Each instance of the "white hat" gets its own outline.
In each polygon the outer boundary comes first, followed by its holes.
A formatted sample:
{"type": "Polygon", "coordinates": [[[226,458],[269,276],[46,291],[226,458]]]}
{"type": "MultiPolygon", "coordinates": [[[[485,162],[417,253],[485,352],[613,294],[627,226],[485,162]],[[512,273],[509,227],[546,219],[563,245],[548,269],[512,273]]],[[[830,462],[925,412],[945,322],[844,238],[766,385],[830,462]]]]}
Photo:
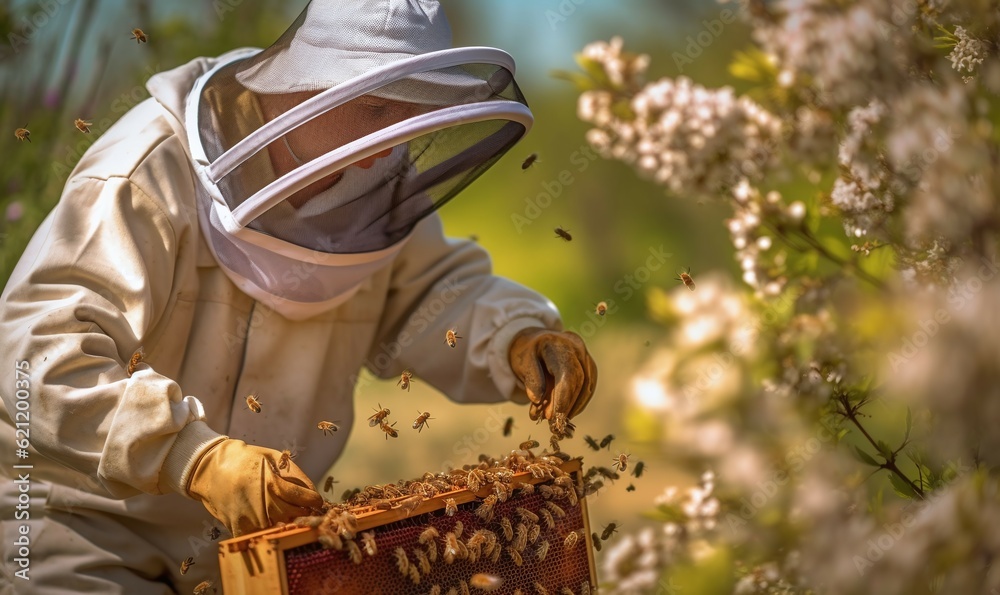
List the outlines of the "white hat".
{"type": "MultiPolygon", "coordinates": [[[[289,29],[275,44],[252,58],[235,75],[238,82],[256,94],[275,94],[325,90],[393,62],[450,48],[452,40],[450,25],[437,0],[313,0],[289,29]]],[[[396,100],[435,105],[466,101],[482,93],[483,81],[458,68],[449,68],[410,76],[406,84],[373,91],[374,95],[396,100]]]]}

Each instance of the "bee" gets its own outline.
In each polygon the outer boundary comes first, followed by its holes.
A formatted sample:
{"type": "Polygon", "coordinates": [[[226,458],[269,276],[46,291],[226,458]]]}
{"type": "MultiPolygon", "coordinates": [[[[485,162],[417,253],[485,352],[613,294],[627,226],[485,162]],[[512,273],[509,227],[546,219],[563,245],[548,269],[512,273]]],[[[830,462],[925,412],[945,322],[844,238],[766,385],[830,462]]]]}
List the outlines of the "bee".
{"type": "Polygon", "coordinates": [[[416,508],[420,504],[424,501],[423,497],[418,494],[404,499],[398,502],[400,508],[405,512],[406,516],[409,516],[416,508]]]}
{"type": "Polygon", "coordinates": [[[413,429],[418,429],[418,433],[423,431],[422,430],[424,426],[430,427],[427,423],[429,419],[435,419],[430,416],[429,412],[423,412],[422,414],[418,411],[418,416],[413,423],[412,426],[413,429]]]}
{"type": "Polygon", "coordinates": [[[470,593],[468,585],[467,585],[466,581],[462,580],[459,583],[461,595],[470,595],[470,593]]]}
{"type": "Polygon", "coordinates": [[[595,307],[595,312],[600,316],[605,316],[607,312],[608,308],[607,302],[603,301],[597,303],[595,307]]]}
{"type": "Polygon", "coordinates": [[[448,532],[443,539],[445,545],[443,554],[445,562],[449,564],[453,563],[460,551],[458,540],[454,533],[448,532]]]}
{"type": "Polygon", "coordinates": [[[254,413],[260,413],[262,409],[261,402],[256,393],[252,393],[246,397],[246,404],[249,410],[250,410],[254,413]]]}
{"type": "Polygon", "coordinates": [[[548,541],[542,541],[539,545],[536,551],[536,556],[539,562],[543,561],[547,555],[550,545],[548,541]]]}
{"type": "Polygon", "coordinates": [[[537,595],[549,595],[548,590],[539,582],[535,581],[533,585],[536,591],[537,595]]]}
{"type": "Polygon", "coordinates": [[[579,536],[578,532],[573,531],[566,535],[563,543],[566,550],[570,550],[574,548],[578,542],[579,536]]]}
{"type": "Polygon", "coordinates": [[[396,424],[396,422],[390,425],[384,422],[380,422],[380,428],[385,434],[385,438],[387,441],[389,437],[398,438],[398,431],[393,428],[396,424]]]}
{"type": "Polygon", "coordinates": [[[362,560],[362,554],[360,548],[354,540],[348,540],[346,546],[347,546],[348,554],[349,559],[355,564],[360,564],[362,560]]]}
{"type": "Polygon", "coordinates": [[[552,516],[551,512],[546,509],[540,509],[538,514],[542,518],[546,525],[547,529],[551,530],[555,527],[555,522],[552,516]]]}
{"type": "MultiPolygon", "coordinates": [[[[553,431],[559,439],[568,437],[571,438],[575,432],[576,426],[568,418],[565,413],[556,413],[553,418],[551,424],[553,431]]],[[[554,450],[558,451],[558,447],[554,450]]]]}
{"type": "Polygon", "coordinates": [[[184,575],[187,573],[191,566],[195,564],[193,557],[189,557],[181,562],[180,567],[180,574],[184,575]]]}
{"type": "Polygon", "coordinates": [[[630,455],[628,454],[622,453],[612,460],[614,461],[613,467],[617,469],[620,472],[625,472],[627,468],[630,455]]]}
{"type": "Polygon", "coordinates": [[[447,498],[445,501],[445,512],[446,516],[450,517],[454,515],[457,511],[457,504],[454,498],[447,498]]]}
{"type": "Polygon", "coordinates": [[[127,368],[127,374],[130,378],[133,375],[139,363],[142,362],[144,355],[142,348],[140,348],[132,355],[128,363],[127,368]]]}
{"type": "Polygon", "coordinates": [[[213,526],[209,531],[208,535],[209,539],[213,541],[217,539],[221,536],[221,530],[217,527],[213,526]]]}
{"type": "Polygon", "coordinates": [[[460,539],[464,531],[464,524],[460,521],[456,521],[453,530],[454,536],[455,534],[456,539],[460,539]]]}
{"type": "Polygon", "coordinates": [[[206,580],[195,586],[193,590],[193,595],[207,595],[209,589],[213,589],[214,593],[214,586],[212,581],[206,580]]]}
{"type": "Polygon", "coordinates": [[[514,564],[519,567],[523,565],[523,559],[519,552],[516,549],[510,548],[507,551],[514,564]]]}
{"type": "Polygon", "coordinates": [[[409,560],[405,551],[402,547],[397,547],[394,552],[397,568],[398,570],[404,577],[407,576],[410,564],[409,565],[409,560]]]}
{"type": "Polygon", "coordinates": [[[538,441],[530,439],[530,436],[528,441],[522,442],[519,446],[519,450],[528,450],[539,447],[538,441]]]}
{"type": "Polygon", "coordinates": [[[278,465],[278,469],[285,469],[289,467],[291,460],[294,456],[290,451],[286,449],[281,452],[281,456],[278,465]]]}
{"type": "Polygon", "coordinates": [[[591,587],[589,581],[584,581],[581,585],[581,595],[590,595],[591,593],[591,587]]]}
{"type": "Polygon", "coordinates": [[[418,543],[423,544],[430,542],[439,537],[439,534],[436,528],[432,526],[427,526],[421,533],[418,539],[418,543]]]}
{"type": "Polygon", "coordinates": [[[503,428],[503,437],[509,437],[511,433],[513,427],[514,421],[514,417],[508,417],[505,422],[503,428]]]}
{"type": "Polygon", "coordinates": [[[479,236],[476,234],[470,234],[468,237],[469,240],[473,242],[478,242],[479,240],[479,236]]]}
{"type": "Polygon", "coordinates": [[[544,506],[556,517],[560,519],[564,518],[566,514],[564,510],[558,505],[553,502],[549,501],[545,501],[544,506]]]}
{"type": "Polygon", "coordinates": [[[455,329],[449,329],[446,333],[445,343],[451,348],[455,348],[457,345],[457,340],[464,338],[457,335],[455,329]]]}
{"type": "Polygon", "coordinates": [[[331,492],[335,483],[340,483],[335,480],[334,476],[327,476],[324,486],[324,492],[331,492]]]}
{"type": "Polygon", "coordinates": [[[419,584],[421,579],[419,571],[417,565],[410,565],[408,572],[409,577],[414,584],[419,584]]]}
{"type": "Polygon", "coordinates": [[[30,130],[27,129],[27,123],[24,127],[18,128],[14,131],[14,135],[17,140],[22,141],[26,141],[30,142],[30,130]]]}
{"type": "Polygon", "coordinates": [[[497,576],[484,573],[476,573],[469,580],[470,586],[477,589],[488,592],[497,590],[503,584],[503,579],[497,576]]]}
{"type": "Polygon", "coordinates": [[[493,517],[493,510],[495,505],[498,500],[497,496],[491,495],[485,498],[482,504],[477,508],[475,514],[485,522],[490,522],[493,517]]]}
{"type": "Polygon", "coordinates": [[[523,507],[517,507],[516,512],[521,519],[527,522],[536,523],[538,522],[539,518],[538,516],[529,510],[523,507]]]}
{"type": "Polygon", "coordinates": [[[612,522],[603,529],[601,536],[601,540],[606,540],[610,538],[613,534],[617,533],[618,527],[617,522],[612,522]]]}
{"type": "Polygon", "coordinates": [[[598,445],[597,441],[587,434],[584,438],[587,445],[592,449],[596,451],[600,450],[601,447],[598,445]]]}
{"type": "Polygon", "coordinates": [[[336,432],[339,430],[339,426],[335,422],[325,421],[320,421],[317,425],[317,429],[321,430],[325,436],[332,432],[336,432]]]}
{"type": "Polygon", "coordinates": [[[634,485],[635,484],[629,484],[626,489],[627,492],[634,492],[636,489],[634,485]]]}
{"type": "Polygon", "coordinates": [[[381,422],[390,414],[390,410],[387,408],[382,408],[379,402],[378,409],[374,410],[377,412],[368,418],[370,427],[374,427],[380,425],[381,422]]]}
{"type": "Polygon", "coordinates": [[[134,28],[132,31],[132,36],[129,38],[137,40],[137,44],[145,43],[149,40],[147,36],[140,28],[134,28]]]}
{"type": "Polygon", "coordinates": [[[556,227],[554,230],[557,238],[561,238],[567,242],[572,241],[572,235],[566,230],[561,227],[556,227]]]}
{"type": "Polygon", "coordinates": [[[374,531],[369,531],[361,533],[362,543],[366,554],[373,558],[377,553],[377,545],[375,539],[374,531]]]}
{"type": "Polygon", "coordinates": [[[437,558],[437,547],[435,541],[431,540],[426,545],[428,557],[431,562],[436,562],[437,558]]]}
{"type": "Polygon", "coordinates": [[[536,524],[532,524],[528,532],[528,542],[533,544],[537,541],[540,536],[541,529],[540,525],[536,524]]]}
{"type": "Polygon", "coordinates": [[[400,379],[397,383],[397,386],[400,386],[402,390],[410,391],[410,384],[412,380],[412,373],[408,370],[404,370],[401,375],[400,379]]]}
{"type": "Polygon", "coordinates": [[[432,586],[430,592],[429,590],[429,595],[441,595],[441,587],[436,584],[432,586]]]}
{"type": "Polygon", "coordinates": [[[90,126],[92,126],[92,123],[80,118],[74,119],[74,124],[77,129],[86,134],[90,134],[90,126]]]}
{"type": "Polygon", "coordinates": [[[685,272],[681,272],[676,279],[681,282],[691,290],[694,291],[696,287],[695,283],[692,278],[690,274],[690,268],[688,267],[685,272]]]}
{"type": "Polygon", "coordinates": [[[637,478],[641,477],[644,470],[645,466],[644,462],[640,461],[635,464],[633,471],[633,475],[637,478]]]}
{"type": "Polygon", "coordinates": [[[531,153],[523,162],[521,166],[521,170],[527,170],[537,161],[538,157],[538,153],[531,153]]]}
{"type": "Polygon", "coordinates": [[[528,539],[528,527],[523,523],[518,523],[515,529],[515,539],[512,547],[521,553],[526,547],[528,539]]]}
{"type": "Polygon", "coordinates": [[[430,574],[431,568],[429,560],[426,553],[421,549],[416,549],[412,552],[416,558],[421,572],[425,575],[430,574]]]}
{"type": "Polygon", "coordinates": [[[599,552],[600,552],[602,548],[601,541],[598,535],[595,531],[591,536],[592,543],[594,548],[599,552]]]}
{"type": "Polygon", "coordinates": [[[508,542],[512,540],[514,535],[512,526],[509,518],[505,517],[501,517],[500,522],[501,527],[503,531],[504,538],[508,542]]]}
{"type": "Polygon", "coordinates": [[[601,448],[607,447],[609,448],[611,443],[615,438],[614,434],[609,434],[602,439],[599,446],[601,448]]]}

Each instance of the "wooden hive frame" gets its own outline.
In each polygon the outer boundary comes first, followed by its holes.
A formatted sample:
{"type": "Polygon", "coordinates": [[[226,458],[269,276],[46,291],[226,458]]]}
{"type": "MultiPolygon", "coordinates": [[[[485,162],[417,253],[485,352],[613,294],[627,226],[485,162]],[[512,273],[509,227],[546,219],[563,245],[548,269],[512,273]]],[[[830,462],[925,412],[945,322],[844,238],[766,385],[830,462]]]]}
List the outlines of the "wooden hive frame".
{"type": "MultiPolygon", "coordinates": [[[[316,528],[293,525],[289,527],[276,527],[219,542],[219,560],[223,592],[227,594],[268,595],[289,593],[286,571],[285,551],[318,542],[319,532],[316,528]]],[[[384,510],[367,507],[352,510],[357,519],[357,533],[444,509],[449,498],[459,505],[479,500],[491,493],[488,487],[483,487],[477,492],[461,489],[442,493],[424,500],[408,513],[401,507],[384,510]]],[[[589,538],[591,531],[585,498],[580,497],[579,503],[584,533],[580,538],[586,551],[591,585],[597,586],[594,555],[589,538]]],[[[536,478],[529,471],[513,473],[510,485],[551,483],[552,478],[536,478]]],[[[582,486],[581,459],[572,459],[558,466],[566,474],[575,474],[575,484],[582,486]]],[[[408,498],[404,496],[391,499],[394,503],[408,498]]]]}

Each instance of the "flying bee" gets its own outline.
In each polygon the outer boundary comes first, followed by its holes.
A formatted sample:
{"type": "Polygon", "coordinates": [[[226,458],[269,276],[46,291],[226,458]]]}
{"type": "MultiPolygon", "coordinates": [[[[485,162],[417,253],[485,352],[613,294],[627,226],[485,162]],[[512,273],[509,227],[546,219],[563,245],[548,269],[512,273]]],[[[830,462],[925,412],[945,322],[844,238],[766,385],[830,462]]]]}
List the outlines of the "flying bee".
{"type": "Polygon", "coordinates": [[[92,123],[80,118],[74,119],[74,124],[77,129],[86,134],[90,134],[90,126],[92,126],[92,123]]]}
{"type": "Polygon", "coordinates": [[[429,412],[424,412],[415,419],[412,425],[412,429],[418,429],[418,433],[422,431],[423,427],[425,426],[429,427],[428,423],[427,423],[429,419],[435,419],[430,416],[429,412]]]}
{"type": "Polygon", "coordinates": [[[455,329],[449,329],[446,333],[445,343],[450,347],[454,349],[457,345],[457,340],[464,338],[457,335],[455,329]]]}
{"type": "Polygon", "coordinates": [[[620,472],[625,472],[627,468],[630,455],[629,454],[621,453],[613,460],[614,462],[613,467],[617,469],[620,472]]]}
{"type": "Polygon", "coordinates": [[[193,590],[193,595],[207,595],[210,589],[214,590],[214,586],[212,581],[206,580],[195,586],[193,590]]]}
{"type": "Polygon", "coordinates": [[[384,422],[380,422],[380,428],[385,434],[385,438],[387,441],[389,437],[398,438],[398,431],[392,427],[397,423],[395,422],[391,425],[384,422]]]}
{"type": "Polygon", "coordinates": [[[600,538],[596,532],[591,534],[591,538],[593,546],[599,553],[602,547],[600,538]]]}
{"type": "Polygon", "coordinates": [[[503,579],[497,576],[484,573],[476,573],[469,580],[470,586],[477,589],[488,592],[497,590],[503,584],[503,579]]]}
{"type": "Polygon", "coordinates": [[[214,541],[218,539],[221,535],[221,531],[218,527],[214,526],[209,530],[208,536],[210,540],[214,541]]]}
{"type": "Polygon", "coordinates": [[[321,430],[325,436],[332,432],[336,432],[339,430],[339,426],[335,422],[325,421],[320,421],[317,425],[317,429],[321,430]]]}
{"type": "Polygon", "coordinates": [[[503,437],[509,437],[511,433],[513,427],[514,421],[514,417],[508,417],[505,422],[503,428],[503,437]]]}
{"type": "Polygon", "coordinates": [[[144,355],[142,348],[139,348],[131,357],[128,363],[127,368],[127,374],[130,378],[133,375],[139,363],[141,363],[143,359],[144,355]]]}
{"type": "Polygon", "coordinates": [[[579,536],[578,532],[574,531],[566,535],[563,543],[565,548],[569,550],[574,548],[578,542],[579,536]]]}
{"type": "Polygon", "coordinates": [[[584,438],[587,445],[591,448],[596,451],[600,450],[601,447],[599,446],[597,441],[587,434],[584,438]]]}
{"type": "Polygon", "coordinates": [[[457,511],[457,506],[456,502],[454,498],[447,498],[445,501],[445,514],[450,517],[454,515],[457,511]]]}
{"type": "Polygon", "coordinates": [[[22,141],[26,141],[30,142],[30,130],[28,130],[27,123],[24,127],[18,128],[14,131],[14,135],[17,140],[22,141]]]}
{"type": "Polygon", "coordinates": [[[641,476],[644,470],[645,466],[644,462],[640,461],[635,464],[633,471],[633,475],[637,478],[641,476]]]}
{"type": "Polygon", "coordinates": [[[627,492],[634,492],[636,489],[634,485],[635,484],[629,484],[626,489],[627,492]]]}
{"type": "Polygon", "coordinates": [[[180,567],[180,574],[184,575],[187,573],[191,566],[195,564],[193,557],[189,557],[181,562],[180,567]]]}
{"type": "Polygon", "coordinates": [[[599,447],[601,448],[608,447],[609,449],[611,443],[615,438],[614,434],[609,434],[603,438],[600,443],[599,447]]]}
{"type": "Polygon", "coordinates": [[[137,40],[137,44],[145,43],[149,40],[147,36],[140,28],[134,28],[132,31],[132,36],[129,38],[137,40]]]}
{"type": "Polygon", "coordinates": [[[246,397],[246,404],[249,410],[255,413],[260,413],[262,409],[261,402],[256,393],[252,393],[246,397]]]}
{"type": "Polygon", "coordinates": [[[608,308],[607,302],[603,301],[597,303],[595,307],[595,312],[600,316],[605,316],[607,312],[608,308]]]}
{"type": "Polygon", "coordinates": [[[289,467],[291,462],[291,459],[294,458],[290,450],[285,449],[281,452],[281,456],[279,460],[278,467],[280,469],[285,469],[289,467]]]}
{"type": "Polygon", "coordinates": [[[572,235],[566,230],[561,227],[556,227],[554,230],[557,238],[561,238],[567,242],[572,241],[572,235]]]}
{"type": "Polygon", "coordinates": [[[618,526],[616,522],[612,522],[606,526],[603,531],[601,537],[602,540],[606,540],[610,538],[613,534],[617,533],[618,526]]]}
{"type": "Polygon", "coordinates": [[[538,441],[530,439],[530,436],[528,441],[522,442],[519,446],[519,450],[528,450],[539,447],[538,441]]]}
{"type": "Polygon", "coordinates": [[[387,408],[382,408],[379,402],[379,408],[375,410],[377,412],[368,418],[370,427],[374,427],[378,425],[390,414],[390,410],[387,408]]]}
{"type": "Polygon", "coordinates": [[[688,267],[685,272],[680,272],[678,277],[676,279],[680,281],[691,290],[694,291],[696,287],[695,283],[692,278],[690,274],[690,268],[688,267]]]}
{"type": "Polygon", "coordinates": [[[521,166],[521,170],[527,170],[537,161],[538,157],[538,153],[531,153],[523,162],[521,166]]]}
{"type": "Polygon", "coordinates": [[[397,386],[400,386],[402,390],[410,391],[410,384],[412,380],[412,373],[408,370],[404,370],[401,375],[400,379],[397,383],[397,386]]]}
{"type": "Polygon", "coordinates": [[[333,490],[334,484],[339,483],[335,479],[333,475],[327,477],[324,486],[324,492],[330,492],[333,490]]]}

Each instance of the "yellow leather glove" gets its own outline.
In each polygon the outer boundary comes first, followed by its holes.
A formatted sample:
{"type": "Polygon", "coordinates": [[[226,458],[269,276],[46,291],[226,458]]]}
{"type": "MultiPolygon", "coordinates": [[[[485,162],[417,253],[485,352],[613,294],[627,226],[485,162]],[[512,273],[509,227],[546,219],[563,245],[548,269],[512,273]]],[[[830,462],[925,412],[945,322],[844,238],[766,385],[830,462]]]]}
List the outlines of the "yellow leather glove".
{"type": "Polygon", "coordinates": [[[553,424],[557,414],[563,414],[566,419],[576,416],[586,407],[594,392],[597,380],[597,368],[580,336],[572,332],[562,332],[539,328],[527,328],[518,333],[511,342],[509,360],[513,373],[524,385],[531,404],[529,414],[532,420],[537,420],[541,416],[548,420],[553,433],[564,435],[564,431],[553,424]]]}
{"type": "Polygon", "coordinates": [[[323,505],[323,499],[305,473],[291,461],[286,461],[284,469],[279,470],[280,452],[247,444],[240,440],[226,439],[209,448],[196,463],[187,485],[188,495],[202,502],[208,511],[236,536],[268,528],[281,521],[289,521],[297,517],[312,514],[323,505]]]}

